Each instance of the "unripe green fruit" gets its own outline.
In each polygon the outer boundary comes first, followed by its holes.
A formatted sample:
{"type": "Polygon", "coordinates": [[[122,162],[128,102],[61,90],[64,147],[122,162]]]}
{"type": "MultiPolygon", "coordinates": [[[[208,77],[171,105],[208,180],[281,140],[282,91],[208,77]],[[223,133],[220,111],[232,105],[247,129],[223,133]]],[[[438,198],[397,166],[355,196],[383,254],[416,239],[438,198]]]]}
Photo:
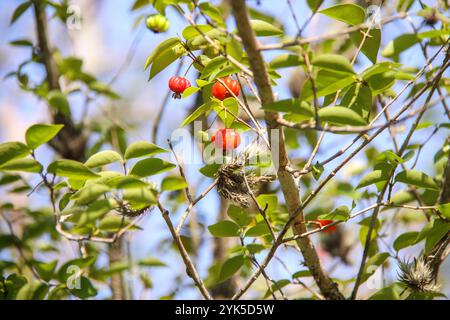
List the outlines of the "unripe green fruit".
{"type": "Polygon", "coordinates": [[[146,22],[147,28],[151,30],[156,33],[164,32],[168,29],[170,24],[167,18],[164,16],[160,14],[153,14],[155,15],[151,15],[146,18],[146,22]]]}

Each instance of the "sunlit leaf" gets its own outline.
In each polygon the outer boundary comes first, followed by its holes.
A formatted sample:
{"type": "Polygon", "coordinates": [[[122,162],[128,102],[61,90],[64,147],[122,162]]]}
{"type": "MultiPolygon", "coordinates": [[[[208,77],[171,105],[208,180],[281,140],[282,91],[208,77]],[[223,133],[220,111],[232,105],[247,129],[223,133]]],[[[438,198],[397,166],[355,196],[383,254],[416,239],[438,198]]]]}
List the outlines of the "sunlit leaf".
{"type": "Polygon", "coordinates": [[[122,157],[117,152],[110,150],[106,150],[97,153],[91,156],[85,163],[86,166],[90,168],[94,168],[102,166],[116,162],[122,160],[122,157]]]}
{"type": "Polygon", "coordinates": [[[424,173],[416,170],[406,170],[408,171],[403,171],[397,174],[395,178],[396,183],[397,182],[401,182],[415,186],[420,187],[427,189],[439,190],[438,186],[433,179],[424,173]]]}
{"type": "Polygon", "coordinates": [[[41,145],[51,140],[63,127],[63,125],[36,124],[27,129],[25,136],[26,142],[30,149],[35,149],[41,145]]]}
{"type": "Polygon", "coordinates": [[[357,5],[353,4],[340,4],[321,10],[318,12],[328,16],[332,18],[352,25],[360,24],[364,22],[365,18],[365,13],[364,9],[357,5]]]}

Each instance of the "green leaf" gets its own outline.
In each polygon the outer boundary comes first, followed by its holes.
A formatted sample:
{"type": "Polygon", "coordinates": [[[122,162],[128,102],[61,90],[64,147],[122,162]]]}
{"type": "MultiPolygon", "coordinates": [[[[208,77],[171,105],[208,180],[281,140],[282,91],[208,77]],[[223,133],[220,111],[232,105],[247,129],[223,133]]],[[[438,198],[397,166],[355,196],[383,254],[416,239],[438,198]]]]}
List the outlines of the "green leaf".
{"type": "Polygon", "coordinates": [[[308,6],[313,12],[318,9],[318,8],[323,2],[323,0],[308,0],[306,1],[308,5],[308,6]]]}
{"type": "Polygon", "coordinates": [[[104,185],[100,184],[90,184],[86,186],[77,191],[72,197],[73,200],[76,200],[76,204],[79,205],[85,205],[95,200],[102,195],[110,191],[110,188],[104,185]]]}
{"type": "Polygon", "coordinates": [[[382,265],[386,260],[386,259],[390,257],[389,253],[385,252],[384,253],[380,253],[376,254],[369,259],[368,259],[365,267],[364,272],[361,278],[361,283],[364,283],[368,278],[374,274],[378,267],[382,265]]]}
{"type": "MultiPolygon", "coordinates": [[[[327,70],[321,69],[317,74],[315,81],[317,97],[327,96],[333,93],[346,87],[351,84],[355,81],[354,75],[332,72],[327,70]]],[[[310,81],[307,81],[303,87],[301,94],[301,99],[306,101],[313,100],[314,96],[310,81]]]]}
{"type": "Polygon", "coordinates": [[[356,112],[364,118],[367,118],[371,108],[372,104],[372,93],[370,88],[367,84],[363,83],[357,83],[352,85],[341,100],[340,104],[347,107],[356,112]]]}
{"type": "Polygon", "coordinates": [[[419,232],[413,231],[411,232],[406,232],[397,237],[395,241],[394,242],[393,246],[396,251],[398,251],[409,246],[416,244],[416,239],[418,238],[419,232]]]}
{"type": "Polygon", "coordinates": [[[243,227],[247,226],[251,221],[252,219],[246,211],[242,208],[232,205],[230,205],[227,212],[228,216],[240,226],[243,227]]]}
{"type": "Polygon", "coordinates": [[[123,219],[123,217],[116,215],[108,215],[102,219],[99,224],[99,229],[105,231],[112,232],[116,232],[122,228],[126,227],[129,223],[129,219],[123,219]]]}
{"type": "Polygon", "coordinates": [[[277,209],[278,203],[278,199],[277,195],[273,194],[261,194],[256,197],[258,203],[260,207],[264,209],[267,205],[266,213],[269,214],[277,209]]]}
{"type": "Polygon", "coordinates": [[[183,99],[188,97],[200,90],[200,88],[198,87],[192,86],[188,88],[183,92],[182,97],[183,99]]]}
{"type": "Polygon", "coordinates": [[[389,71],[396,71],[401,65],[401,64],[393,62],[384,61],[372,65],[364,70],[361,74],[362,79],[367,81],[369,78],[375,75],[389,71]]]}
{"type": "Polygon", "coordinates": [[[210,84],[210,83],[211,82],[200,79],[196,79],[196,82],[199,87],[202,88],[207,85],[210,84]]]}
{"type": "Polygon", "coordinates": [[[431,30],[419,33],[418,36],[419,40],[420,39],[434,38],[442,36],[446,36],[450,35],[450,30],[446,29],[448,30],[431,30]]]}
{"type": "Polygon", "coordinates": [[[19,19],[32,4],[32,2],[31,1],[27,1],[22,3],[15,9],[11,19],[10,24],[12,24],[19,19]]]}
{"type": "Polygon", "coordinates": [[[89,279],[83,276],[82,275],[79,279],[80,286],[79,288],[75,287],[72,289],[70,289],[70,292],[74,295],[78,297],[78,298],[85,299],[96,296],[97,295],[97,291],[95,287],[94,287],[89,279]]]}
{"type": "Polygon", "coordinates": [[[158,158],[148,158],[139,161],[134,165],[130,171],[130,175],[134,175],[140,177],[145,177],[157,174],[168,171],[176,167],[174,164],[170,163],[158,158]]]}
{"type": "Polygon", "coordinates": [[[270,289],[267,289],[263,297],[263,299],[266,299],[270,297],[271,296],[271,292],[276,292],[281,289],[287,286],[288,285],[292,284],[290,280],[288,279],[282,279],[274,282],[270,285],[270,289]]]}
{"type": "Polygon", "coordinates": [[[385,162],[391,164],[400,164],[404,162],[405,162],[405,160],[397,155],[396,153],[390,150],[387,150],[382,152],[375,157],[375,161],[378,163],[382,163],[385,162]]]}
{"type": "Polygon", "coordinates": [[[149,156],[156,154],[168,152],[168,151],[154,144],[144,141],[137,141],[139,142],[135,142],[128,146],[125,152],[124,158],[127,160],[140,157],[149,156]]]}
{"type": "Polygon", "coordinates": [[[117,93],[113,91],[109,85],[98,81],[90,81],[88,85],[91,90],[106,96],[112,99],[119,99],[120,97],[117,93]]]}
{"type": "Polygon", "coordinates": [[[218,56],[208,61],[208,62],[205,66],[201,72],[201,76],[199,76],[203,79],[210,78],[211,75],[216,74],[228,64],[228,60],[224,57],[222,56],[218,56]]]}
{"type": "Polygon", "coordinates": [[[221,166],[221,164],[211,163],[213,164],[208,164],[203,167],[199,169],[200,173],[201,173],[205,176],[210,178],[214,178],[215,176],[215,175],[221,166]]]}
{"type": "Polygon", "coordinates": [[[0,165],[2,165],[11,160],[15,159],[22,158],[30,154],[30,151],[28,147],[24,144],[20,142],[8,142],[0,144],[0,165]]]}
{"type": "Polygon", "coordinates": [[[144,258],[139,260],[138,264],[141,266],[150,267],[166,267],[167,265],[167,264],[156,258],[150,257],[148,258],[144,258]]]}
{"type": "Polygon", "coordinates": [[[369,297],[368,300],[400,300],[400,296],[399,295],[396,291],[393,285],[390,285],[390,286],[383,288],[378,291],[369,297]]]}
{"type": "Polygon", "coordinates": [[[269,67],[275,69],[291,67],[303,65],[304,61],[303,57],[299,56],[300,55],[286,54],[282,54],[277,56],[269,63],[269,67]]]}
{"type": "Polygon", "coordinates": [[[411,202],[416,199],[415,198],[411,191],[405,190],[400,190],[391,197],[391,202],[398,205],[406,204],[411,202]]]}
{"type": "Polygon", "coordinates": [[[213,73],[209,78],[211,82],[213,79],[222,78],[226,77],[232,74],[239,73],[240,71],[240,69],[236,66],[231,64],[229,65],[224,67],[223,69],[217,71],[219,72],[215,73],[213,73]]]}
{"type": "Polygon", "coordinates": [[[291,99],[280,100],[269,104],[263,105],[263,109],[265,110],[279,112],[283,112],[299,114],[311,117],[314,115],[314,111],[309,105],[309,104],[305,102],[298,99],[291,98],[291,99]]]}
{"type": "Polygon", "coordinates": [[[220,26],[225,26],[224,20],[223,20],[221,11],[215,6],[209,2],[205,2],[198,5],[198,6],[202,12],[212,19],[214,21],[220,26]]]}
{"type": "Polygon", "coordinates": [[[47,171],[54,174],[58,176],[70,178],[83,180],[97,178],[101,176],[91,171],[88,167],[81,163],[73,160],[58,160],[48,165],[47,171]]]}
{"type": "Polygon", "coordinates": [[[94,263],[95,261],[95,257],[88,257],[86,258],[79,258],[70,260],[65,263],[59,268],[58,273],[58,278],[62,284],[67,282],[69,278],[73,278],[77,273],[83,269],[88,267],[94,263]]]}
{"type": "Polygon", "coordinates": [[[434,220],[432,228],[429,231],[426,236],[425,247],[425,251],[426,253],[431,251],[436,244],[445,236],[450,232],[450,223],[442,221],[443,220],[437,219],[435,220],[434,220]]]}
{"type": "Polygon", "coordinates": [[[350,33],[350,38],[356,47],[360,47],[362,41],[364,40],[363,47],[362,45],[361,51],[372,63],[376,63],[379,49],[381,41],[381,33],[380,29],[370,29],[369,34],[365,39],[364,38],[363,32],[367,33],[367,29],[362,29],[357,31],[350,33]]]}
{"type": "Polygon", "coordinates": [[[16,297],[14,298],[17,300],[43,300],[48,292],[49,288],[48,284],[41,283],[38,281],[32,281],[23,286],[17,293],[16,297]]]}
{"type": "Polygon", "coordinates": [[[146,69],[154,62],[156,58],[162,55],[164,55],[165,52],[174,48],[178,45],[182,44],[181,43],[180,39],[177,37],[172,37],[162,42],[157,46],[153,52],[147,59],[145,64],[144,69],[146,69]]]}
{"type": "Polygon", "coordinates": [[[33,47],[33,43],[30,40],[26,39],[19,39],[11,41],[8,43],[13,46],[20,46],[29,47],[33,47]]]}
{"type": "Polygon", "coordinates": [[[254,226],[248,229],[245,233],[245,237],[257,237],[265,235],[270,234],[270,230],[268,226],[265,221],[261,221],[254,226]]]}
{"type": "Polygon", "coordinates": [[[255,32],[256,36],[278,36],[283,34],[283,31],[272,24],[264,21],[262,20],[258,20],[254,19],[249,21],[252,28],[255,32]]]}
{"type": "Polygon", "coordinates": [[[349,60],[342,55],[334,54],[321,54],[313,59],[311,62],[314,66],[335,72],[341,73],[354,74],[353,68],[349,60]]]}
{"type": "MultiPolygon", "coordinates": [[[[363,247],[365,244],[369,229],[369,226],[371,222],[371,216],[366,218],[361,221],[357,223],[361,225],[361,226],[359,234],[359,238],[362,245],[363,247]]],[[[375,223],[374,229],[372,231],[370,240],[373,241],[377,236],[377,234],[381,226],[379,219],[377,219],[375,223]]]]}
{"type": "Polygon", "coordinates": [[[182,36],[187,40],[189,40],[202,35],[200,32],[200,31],[203,33],[207,33],[215,29],[210,25],[204,25],[206,24],[202,25],[196,25],[195,27],[190,25],[191,26],[187,26],[182,32],[182,36]]]}
{"type": "Polygon", "coordinates": [[[119,189],[126,189],[139,188],[148,187],[149,185],[145,182],[137,178],[130,176],[117,176],[109,179],[105,181],[105,184],[112,188],[119,189]]]}
{"type": "Polygon", "coordinates": [[[52,261],[47,263],[41,262],[36,263],[35,262],[34,267],[37,272],[42,279],[48,282],[49,281],[55,277],[55,272],[58,261],[59,260],[54,260],[52,261]]]}
{"type": "Polygon", "coordinates": [[[137,10],[142,8],[146,6],[151,4],[151,1],[147,0],[135,0],[132,6],[131,11],[137,10]]]}
{"type": "Polygon", "coordinates": [[[398,13],[399,12],[403,12],[403,11],[407,12],[411,7],[414,3],[416,1],[412,0],[399,0],[396,7],[398,13]]]}
{"type": "Polygon", "coordinates": [[[238,116],[239,106],[237,100],[233,97],[229,97],[224,100],[218,104],[214,105],[214,109],[220,118],[224,123],[225,127],[229,128],[235,120],[234,116],[238,116]]]}
{"type": "Polygon", "coordinates": [[[30,149],[35,149],[41,145],[51,140],[53,137],[57,135],[59,131],[63,128],[63,125],[54,125],[40,124],[36,124],[27,129],[25,136],[26,142],[30,149]]]}
{"type": "Polygon", "coordinates": [[[235,274],[237,272],[238,272],[243,265],[245,260],[243,255],[239,255],[228,259],[222,266],[220,271],[219,282],[225,281],[235,274]]]}
{"type": "Polygon", "coordinates": [[[156,203],[156,200],[154,195],[152,191],[151,192],[149,188],[131,188],[133,189],[128,189],[124,190],[123,197],[124,200],[128,201],[133,208],[138,210],[143,209],[151,205],[156,203]]]}
{"type": "Polygon", "coordinates": [[[433,179],[424,173],[419,171],[413,170],[406,170],[408,171],[403,171],[397,174],[395,178],[395,182],[400,182],[411,185],[424,188],[426,189],[439,190],[438,186],[433,179]]]}
{"type": "Polygon", "coordinates": [[[267,246],[261,244],[255,243],[250,244],[246,245],[247,250],[252,254],[256,254],[268,248],[267,246]]]}
{"type": "Polygon", "coordinates": [[[76,217],[77,223],[77,227],[81,227],[104,217],[108,212],[110,212],[113,207],[111,203],[107,198],[102,200],[95,201],[90,203],[87,209],[83,208],[80,214],[76,217]]]}
{"type": "Polygon", "coordinates": [[[292,275],[292,277],[293,279],[305,277],[311,277],[312,275],[310,271],[308,270],[301,270],[296,272],[292,275]]]}
{"type": "Polygon", "coordinates": [[[176,46],[168,49],[161,54],[155,57],[151,67],[149,76],[148,80],[150,80],[155,76],[162,71],[176,60],[185,54],[186,49],[181,44],[177,44],[176,46]]]}
{"type": "Polygon", "coordinates": [[[358,126],[367,124],[366,122],[359,114],[352,110],[345,107],[337,106],[322,108],[318,110],[318,115],[321,121],[330,122],[339,125],[351,125],[358,126]]]}
{"type": "Polygon", "coordinates": [[[388,172],[385,170],[374,170],[363,177],[360,182],[356,188],[357,189],[365,187],[382,181],[387,181],[388,176],[388,172]]]}
{"type": "Polygon", "coordinates": [[[205,103],[197,108],[193,113],[186,118],[184,120],[180,126],[180,128],[185,126],[188,124],[189,124],[205,113],[210,109],[211,105],[210,103],[205,103]]]}
{"type": "Polygon", "coordinates": [[[122,160],[122,157],[117,152],[110,150],[105,150],[107,151],[102,151],[95,154],[90,157],[85,163],[86,166],[90,168],[94,168],[102,166],[122,160]]]}
{"type": "Polygon", "coordinates": [[[445,218],[450,218],[450,203],[445,203],[447,204],[440,204],[438,207],[438,209],[442,216],[447,217],[445,218]]]}
{"type": "Polygon", "coordinates": [[[396,60],[397,60],[400,54],[401,53],[416,44],[419,40],[417,36],[418,35],[411,33],[413,34],[403,34],[390,41],[386,46],[381,53],[382,55],[386,57],[390,57],[396,60]]]}
{"type": "Polygon", "coordinates": [[[180,190],[185,188],[188,186],[184,178],[176,176],[170,176],[164,178],[161,185],[161,190],[164,191],[171,191],[180,190]]]}
{"type": "Polygon", "coordinates": [[[68,101],[66,97],[61,91],[57,90],[51,90],[47,95],[47,99],[50,106],[55,109],[62,113],[63,115],[70,116],[71,114],[70,107],[68,101]]]}
{"type": "Polygon", "coordinates": [[[224,220],[212,225],[208,226],[208,229],[211,234],[215,237],[235,237],[239,236],[239,226],[235,223],[231,221],[227,220],[224,220]]]}
{"type": "Polygon", "coordinates": [[[363,8],[357,5],[353,4],[340,4],[318,11],[318,12],[326,15],[336,20],[344,22],[348,24],[355,25],[363,23],[365,19],[365,12],[363,8]]]}
{"type": "Polygon", "coordinates": [[[312,174],[315,180],[318,181],[324,171],[324,166],[321,164],[317,162],[316,164],[312,165],[311,170],[312,168],[312,174]]]}
{"type": "Polygon", "coordinates": [[[339,207],[335,209],[330,213],[324,214],[319,216],[319,219],[328,220],[332,220],[345,221],[349,219],[350,217],[350,211],[348,207],[346,206],[339,206],[339,207]]]}
{"type": "Polygon", "coordinates": [[[0,171],[16,171],[27,172],[38,173],[42,172],[43,167],[40,163],[33,159],[32,159],[26,158],[28,159],[18,159],[12,160],[3,165],[0,166],[0,171]]]}

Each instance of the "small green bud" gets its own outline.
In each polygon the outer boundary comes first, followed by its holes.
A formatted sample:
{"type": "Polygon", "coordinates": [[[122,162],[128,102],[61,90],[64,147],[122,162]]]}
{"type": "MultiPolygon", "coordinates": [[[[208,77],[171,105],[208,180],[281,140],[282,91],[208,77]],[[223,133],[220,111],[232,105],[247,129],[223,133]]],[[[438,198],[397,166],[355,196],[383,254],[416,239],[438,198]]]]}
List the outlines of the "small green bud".
{"type": "Polygon", "coordinates": [[[168,19],[164,16],[160,14],[153,14],[155,15],[151,15],[146,18],[146,27],[156,33],[164,32],[168,29],[170,24],[168,19]]]}

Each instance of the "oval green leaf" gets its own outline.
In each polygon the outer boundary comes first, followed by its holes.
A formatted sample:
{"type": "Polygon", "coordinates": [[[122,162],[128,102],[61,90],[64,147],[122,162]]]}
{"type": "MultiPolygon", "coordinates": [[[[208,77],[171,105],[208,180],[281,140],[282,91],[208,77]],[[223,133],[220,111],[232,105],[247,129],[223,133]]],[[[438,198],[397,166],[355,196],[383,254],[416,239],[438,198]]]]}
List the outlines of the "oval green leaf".
{"type": "Polygon", "coordinates": [[[365,12],[363,8],[357,5],[353,4],[340,4],[321,10],[318,12],[328,16],[334,19],[353,25],[355,25],[363,23],[365,19],[365,12]]]}
{"type": "Polygon", "coordinates": [[[252,19],[254,20],[250,20],[250,24],[252,28],[255,32],[256,36],[278,36],[283,34],[282,30],[267,22],[260,20],[252,19]]]}
{"type": "Polygon", "coordinates": [[[154,144],[144,141],[139,141],[133,143],[127,147],[124,157],[126,160],[139,157],[150,156],[156,154],[163,153],[168,151],[154,144]]]}
{"type": "Polygon", "coordinates": [[[0,167],[0,171],[16,171],[27,172],[38,173],[42,172],[43,167],[40,163],[33,159],[18,159],[12,160],[1,166],[0,167]]]}
{"type": "Polygon", "coordinates": [[[362,126],[367,124],[365,120],[357,113],[349,108],[338,106],[330,107],[320,109],[318,113],[319,117],[321,121],[330,122],[339,125],[362,126]]]}
{"type": "Polygon", "coordinates": [[[57,135],[59,131],[63,128],[63,125],[36,124],[27,129],[25,136],[26,142],[30,149],[35,149],[41,145],[49,141],[55,136],[57,135]]]}
{"type": "Polygon", "coordinates": [[[58,176],[70,178],[83,180],[97,178],[101,176],[91,171],[88,167],[81,163],[73,160],[58,160],[48,165],[47,171],[54,174],[58,176]]]}
{"type": "Polygon", "coordinates": [[[132,168],[129,175],[134,175],[140,177],[145,177],[161,173],[172,169],[176,167],[174,164],[170,163],[158,158],[150,158],[138,161],[132,168]]]}
{"type": "Polygon", "coordinates": [[[30,154],[30,151],[28,147],[24,144],[20,142],[8,142],[0,144],[0,165],[2,165],[11,160],[19,158],[22,158],[30,154]]]}
{"type": "Polygon", "coordinates": [[[208,226],[208,229],[211,234],[215,237],[235,237],[239,236],[239,226],[235,223],[231,221],[227,220],[224,220],[212,225],[208,226]]]}
{"type": "Polygon", "coordinates": [[[102,166],[122,160],[122,157],[115,151],[110,150],[106,150],[97,153],[91,156],[85,163],[86,166],[90,168],[94,168],[102,166]]]}
{"type": "Polygon", "coordinates": [[[397,174],[395,178],[395,182],[400,182],[411,185],[424,188],[426,189],[439,190],[438,186],[433,179],[424,173],[416,170],[406,170],[408,171],[403,171],[397,174]]]}

